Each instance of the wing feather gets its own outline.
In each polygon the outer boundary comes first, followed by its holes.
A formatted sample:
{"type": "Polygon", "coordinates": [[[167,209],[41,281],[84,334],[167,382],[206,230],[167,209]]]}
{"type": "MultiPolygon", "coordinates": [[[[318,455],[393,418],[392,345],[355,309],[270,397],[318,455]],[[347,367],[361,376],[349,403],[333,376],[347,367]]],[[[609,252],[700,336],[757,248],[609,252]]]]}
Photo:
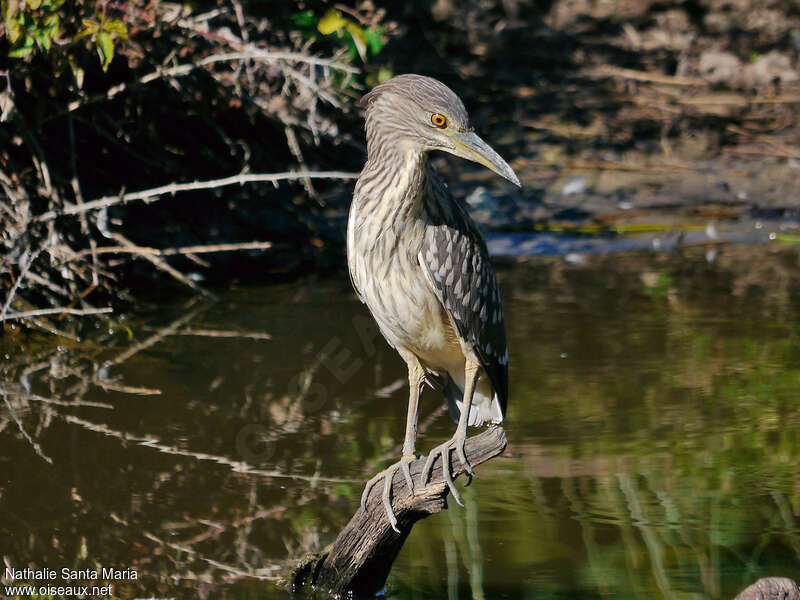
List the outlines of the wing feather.
{"type": "Polygon", "coordinates": [[[503,414],[505,414],[508,394],[508,357],[505,327],[499,288],[486,246],[476,226],[467,213],[465,207],[449,197],[453,210],[448,214],[432,218],[431,223],[427,228],[423,245],[418,258],[428,281],[453,321],[460,336],[472,349],[487,375],[498,398],[503,414]]]}

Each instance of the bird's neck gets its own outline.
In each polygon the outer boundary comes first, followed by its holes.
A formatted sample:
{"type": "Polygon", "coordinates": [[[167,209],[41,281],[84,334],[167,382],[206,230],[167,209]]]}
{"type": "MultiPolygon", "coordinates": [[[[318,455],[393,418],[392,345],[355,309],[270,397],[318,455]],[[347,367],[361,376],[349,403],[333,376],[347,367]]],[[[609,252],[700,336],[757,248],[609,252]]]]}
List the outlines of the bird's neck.
{"type": "Polygon", "coordinates": [[[410,213],[418,213],[423,207],[429,167],[427,153],[413,146],[400,144],[375,148],[373,143],[368,146],[368,160],[361,174],[356,190],[356,197],[360,202],[373,208],[380,208],[372,213],[377,217],[394,221],[410,217],[410,213]]]}

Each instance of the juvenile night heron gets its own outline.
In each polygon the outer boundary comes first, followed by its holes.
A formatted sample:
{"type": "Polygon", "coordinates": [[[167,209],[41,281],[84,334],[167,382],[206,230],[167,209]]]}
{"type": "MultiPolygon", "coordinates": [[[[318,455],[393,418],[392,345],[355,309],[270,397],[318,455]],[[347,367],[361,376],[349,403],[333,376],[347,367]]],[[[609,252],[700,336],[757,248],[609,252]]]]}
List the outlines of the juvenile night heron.
{"type": "Polygon", "coordinates": [[[400,469],[412,494],[414,488],[408,464],[414,460],[419,400],[424,382],[443,390],[452,414],[458,423],[454,438],[432,450],[421,476],[421,485],[425,487],[436,455],[441,455],[445,480],[457,503],[462,504],[450,472],[450,453],[453,449],[469,475],[473,475],[464,450],[468,426],[502,422],[505,413],[508,393],[508,357],[503,313],[497,283],[484,241],[461,200],[454,198],[428,161],[428,151],[441,150],[480,163],[519,186],[519,180],[509,165],[474,132],[461,99],[444,84],[429,77],[405,74],[378,85],[360,100],[365,105],[368,158],[357,182],[349,215],[347,241],[349,270],[356,293],[366,303],[386,340],[408,364],[410,392],[402,459],[369,481],[361,498],[363,507],[372,487],[384,479],[383,504],[392,527],[398,530],[390,496],[393,475],[400,469]]]}

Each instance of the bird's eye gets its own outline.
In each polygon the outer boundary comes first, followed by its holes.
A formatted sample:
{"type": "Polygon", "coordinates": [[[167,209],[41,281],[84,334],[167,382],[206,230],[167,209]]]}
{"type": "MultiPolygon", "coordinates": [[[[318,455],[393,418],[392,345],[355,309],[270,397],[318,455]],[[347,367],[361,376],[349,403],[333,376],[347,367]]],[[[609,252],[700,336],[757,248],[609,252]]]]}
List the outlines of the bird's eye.
{"type": "Polygon", "coordinates": [[[447,126],[447,119],[444,115],[440,114],[433,114],[431,117],[431,121],[434,126],[438,128],[443,128],[447,126]]]}

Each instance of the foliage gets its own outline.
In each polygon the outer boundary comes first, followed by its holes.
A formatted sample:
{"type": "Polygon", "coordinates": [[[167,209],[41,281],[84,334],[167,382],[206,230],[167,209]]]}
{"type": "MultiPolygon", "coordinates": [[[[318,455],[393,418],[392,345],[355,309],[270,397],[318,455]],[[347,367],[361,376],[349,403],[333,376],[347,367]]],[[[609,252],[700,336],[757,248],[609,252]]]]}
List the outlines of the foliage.
{"type": "MultiPolygon", "coordinates": [[[[320,191],[336,184],[304,182],[304,189],[276,189],[263,198],[243,198],[221,213],[213,182],[240,173],[348,169],[336,147],[356,144],[352,132],[359,125],[346,108],[363,92],[365,63],[374,61],[384,47],[387,35],[382,12],[369,5],[348,12],[309,12],[305,2],[275,3],[266,8],[259,2],[154,3],[144,0],[113,3],[106,0],[2,0],[5,46],[10,66],[0,98],[0,186],[6,198],[0,200],[0,295],[0,323],[6,315],[57,306],[85,312],[119,298],[120,280],[136,269],[132,259],[151,255],[154,248],[255,241],[261,247],[284,242],[301,247],[294,256],[325,245],[313,219],[320,191]],[[135,191],[194,180],[213,180],[192,195],[206,207],[188,215],[164,205],[183,202],[188,193],[173,199],[155,192],[146,206],[129,206],[120,193],[130,186],[135,191]],[[71,207],[106,198],[96,209],[69,212],[71,207]]],[[[197,291],[202,288],[182,272],[199,264],[183,261],[179,258],[148,261],[160,271],[197,291]]],[[[66,333],[49,322],[37,319],[38,327],[66,333]]],[[[225,272],[204,260],[206,275],[225,272]]]]}
{"type": "Polygon", "coordinates": [[[107,11],[108,4],[104,1],[100,13],[96,12],[94,3],[74,2],[67,3],[63,0],[3,0],[2,5],[3,20],[10,44],[9,57],[19,59],[29,58],[35,51],[51,57],[56,74],[60,74],[66,66],[70,67],[80,88],[83,78],[83,69],[76,59],[75,50],[81,41],[84,47],[97,53],[103,70],[107,69],[115,54],[115,46],[121,41],[127,41],[129,37],[127,25],[122,18],[112,18],[107,11]]]}

